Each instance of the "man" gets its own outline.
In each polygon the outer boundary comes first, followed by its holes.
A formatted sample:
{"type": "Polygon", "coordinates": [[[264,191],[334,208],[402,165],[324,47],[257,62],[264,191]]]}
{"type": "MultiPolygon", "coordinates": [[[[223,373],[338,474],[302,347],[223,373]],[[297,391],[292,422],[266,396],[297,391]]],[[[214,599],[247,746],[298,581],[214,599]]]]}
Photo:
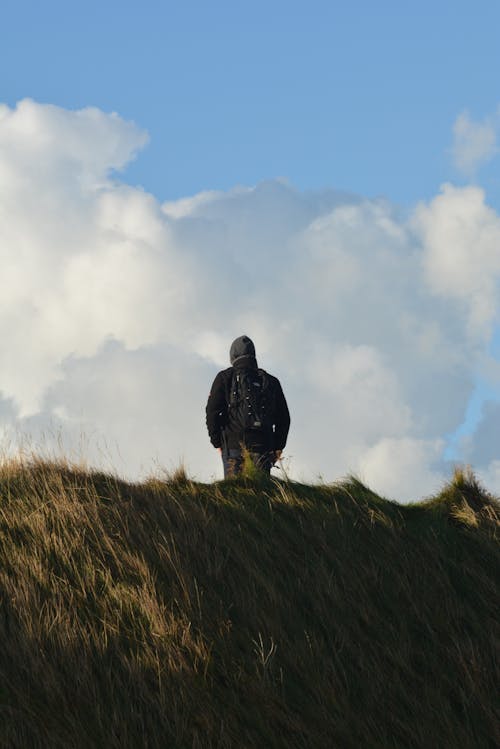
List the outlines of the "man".
{"type": "Polygon", "coordinates": [[[222,455],[225,477],[237,475],[242,471],[245,450],[256,466],[267,473],[280,457],[286,442],[290,424],[289,410],[279,380],[258,368],[253,341],[245,334],[233,342],[230,349],[230,361],[232,366],[218,373],[213,383],[206,407],[206,422],[211,443],[222,455]]]}

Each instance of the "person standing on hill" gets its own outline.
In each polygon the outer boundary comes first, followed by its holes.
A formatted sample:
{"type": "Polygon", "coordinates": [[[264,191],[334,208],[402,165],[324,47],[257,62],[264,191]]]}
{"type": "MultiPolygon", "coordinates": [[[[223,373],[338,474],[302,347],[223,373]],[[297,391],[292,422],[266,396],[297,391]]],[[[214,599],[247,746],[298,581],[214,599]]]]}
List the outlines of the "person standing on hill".
{"type": "Polygon", "coordinates": [[[244,456],[246,451],[255,465],[267,473],[279,458],[286,443],[290,424],[289,410],[279,380],[258,367],[254,344],[248,336],[244,335],[233,341],[230,350],[230,362],[232,366],[218,373],[212,385],[206,408],[206,422],[211,444],[221,452],[225,477],[237,475],[242,471],[244,456]]]}

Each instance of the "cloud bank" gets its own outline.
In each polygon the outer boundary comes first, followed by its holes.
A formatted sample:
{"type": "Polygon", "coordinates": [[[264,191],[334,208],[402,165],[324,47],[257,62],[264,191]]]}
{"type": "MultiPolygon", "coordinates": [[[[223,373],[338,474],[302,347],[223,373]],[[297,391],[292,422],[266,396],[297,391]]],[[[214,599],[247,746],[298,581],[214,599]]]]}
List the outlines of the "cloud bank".
{"type": "Polygon", "coordinates": [[[500,108],[495,115],[485,118],[482,122],[474,121],[466,111],[461,113],[456,119],[453,129],[454,140],[452,150],[452,156],[455,167],[467,177],[473,177],[478,169],[497,155],[499,151],[497,143],[500,129],[500,108]]]}
{"type": "MultiPolygon", "coordinates": [[[[353,470],[377,491],[406,500],[435,491],[450,472],[445,460],[446,436],[461,424],[478,372],[499,369],[489,353],[489,341],[498,319],[500,284],[500,218],[487,204],[480,188],[445,185],[435,198],[405,215],[395,205],[331,190],[302,193],[282,181],[201,194],[162,205],[154,196],[124,183],[117,174],[148,140],[137,126],[94,109],[72,112],[26,100],[13,109],[0,107],[0,221],[2,362],[0,388],[0,421],[6,451],[25,441],[108,467],[135,478],[161,465],[171,470],[183,459],[190,474],[204,480],[222,476],[218,456],[209,445],[204,423],[204,406],[217,369],[228,366],[229,343],[244,331],[255,340],[260,365],[281,379],[293,417],[287,452],[291,476],[307,480],[334,480],[353,470]]],[[[494,453],[485,447],[495,409],[492,405],[468,452],[500,492],[500,471],[494,453]]]]}

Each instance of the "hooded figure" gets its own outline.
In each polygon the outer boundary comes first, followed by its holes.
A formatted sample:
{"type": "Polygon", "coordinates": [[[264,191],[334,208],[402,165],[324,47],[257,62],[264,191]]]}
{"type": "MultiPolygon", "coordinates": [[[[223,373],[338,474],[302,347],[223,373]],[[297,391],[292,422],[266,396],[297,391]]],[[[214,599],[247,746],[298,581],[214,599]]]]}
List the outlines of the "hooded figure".
{"type": "Polygon", "coordinates": [[[287,439],[290,423],[289,410],[279,380],[258,367],[254,344],[248,336],[244,335],[234,340],[230,348],[230,362],[232,366],[218,373],[212,385],[206,408],[206,422],[211,444],[221,452],[225,477],[236,475],[242,471],[244,451],[248,452],[255,465],[268,473],[281,454],[287,439]]]}

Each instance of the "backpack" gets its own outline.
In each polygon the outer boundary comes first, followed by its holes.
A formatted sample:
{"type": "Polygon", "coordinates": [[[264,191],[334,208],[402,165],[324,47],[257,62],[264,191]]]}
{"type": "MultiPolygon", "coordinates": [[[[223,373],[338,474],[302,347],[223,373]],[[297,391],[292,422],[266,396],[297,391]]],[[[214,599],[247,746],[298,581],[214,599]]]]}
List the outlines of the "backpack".
{"type": "Polygon", "coordinates": [[[243,370],[234,370],[231,381],[228,413],[231,430],[236,430],[242,435],[244,443],[248,446],[268,441],[273,428],[274,406],[273,390],[270,379],[266,372],[261,369],[247,369],[243,370]]]}

